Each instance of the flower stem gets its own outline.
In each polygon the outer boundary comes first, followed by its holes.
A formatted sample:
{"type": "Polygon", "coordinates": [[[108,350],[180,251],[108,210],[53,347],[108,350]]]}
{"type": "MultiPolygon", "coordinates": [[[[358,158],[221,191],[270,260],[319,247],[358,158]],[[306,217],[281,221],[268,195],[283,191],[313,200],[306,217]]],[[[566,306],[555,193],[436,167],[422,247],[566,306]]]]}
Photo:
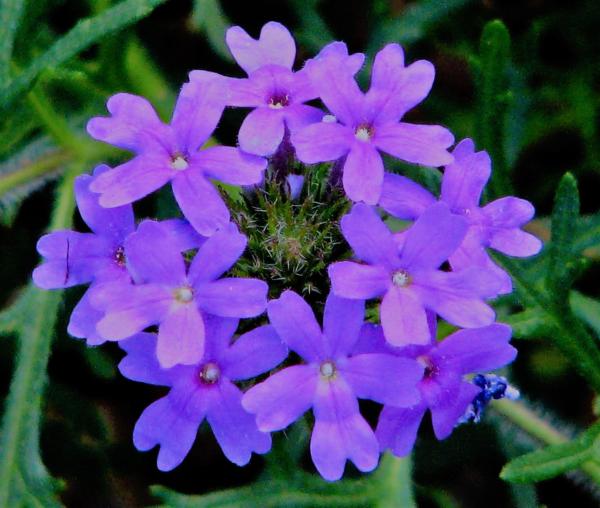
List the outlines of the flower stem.
{"type": "Polygon", "coordinates": [[[399,458],[388,452],[383,455],[381,461],[376,477],[379,483],[378,490],[379,493],[378,498],[374,504],[374,508],[400,507],[405,508],[416,508],[416,504],[413,496],[412,483],[412,462],[410,456],[399,458]]]}

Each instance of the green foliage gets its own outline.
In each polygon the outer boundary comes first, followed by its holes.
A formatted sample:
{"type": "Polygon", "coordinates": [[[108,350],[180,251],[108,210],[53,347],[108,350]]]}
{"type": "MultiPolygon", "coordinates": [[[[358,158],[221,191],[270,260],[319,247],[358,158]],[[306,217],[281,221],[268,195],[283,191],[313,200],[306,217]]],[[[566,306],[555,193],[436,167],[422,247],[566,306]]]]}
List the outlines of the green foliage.
{"type": "Polygon", "coordinates": [[[576,316],[586,323],[592,330],[594,330],[600,340],[600,301],[586,296],[576,291],[572,291],[570,294],[570,303],[572,310],[576,316]]]}
{"type": "Polygon", "coordinates": [[[233,25],[223,12],[219,0],[195,0],[191,19],[194,26],[200,32],[205,34],[208,42],[213,50],[222,58],[233,63],[233,59],[225,42],[225,35],[226,29],[233,25]]]}
{"type": "Polygon", "coordinates": [[[34,59],[18,76],[0,89],[0,109],[6,109],[13,103],[18,96],[29,88],[44,69],[55,67],[62,64],[93,44],[110,34],[115,32],[144,17],[166,0],[126,0],[98,15],[79,21],[75,27],[57,41],[42,54],[34,59]]]}
{"type": "Polygon", "coordinates": [[[2,0],[0,3],[0,25],[3,30],[3,35],[0,39],[0,83],[8,82],[10,74],[10,69],[11,59],[15,37],[19,26],[24,9],[25,4],[25,0],[2,0]]]}

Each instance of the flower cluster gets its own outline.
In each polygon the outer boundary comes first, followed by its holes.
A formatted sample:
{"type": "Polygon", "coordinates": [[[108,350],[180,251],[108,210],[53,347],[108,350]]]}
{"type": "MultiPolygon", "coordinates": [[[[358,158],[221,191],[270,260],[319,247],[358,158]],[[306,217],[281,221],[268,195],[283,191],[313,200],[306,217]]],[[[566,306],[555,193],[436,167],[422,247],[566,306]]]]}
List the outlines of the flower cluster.
{"type": "Polygon", "coordinates": [[[232,55],[248,77],[232,78],[205,71],[193,71],[180,93],[169,125],[162,122],[146,99],[121,92],[108,100],[109,117],[92,118],[86,129],[93,138],[133,152],[134,156],[114,169],[104,165],[76,179],[74,191],[80,215],[92,232],[55,231],[39,239],[38,250],[45,260],[32,274],[36,285],[48,289],[90,284],[71,316],[67,331],[91,345],[117,340],[126,354],[119,366],[121,373],[134,381],[170,387],[169,393],[145,409],[134,428],[134,444],[140,451],[159,446],[158,469],[169,470],[181,463],[193,444],[200,424],[206,419],[226,457],[238,465],[247,464],[253,453],[266,453],[271,447],[270,433],[287,427],[311,409],[314,419],[309,449],[318,472],[327,480],[338,480],[348,459],[361,471],[373,470],[385,448],[400,456],[411,451],[423,416],[429,409],[436,437],[443,440],[459,422],[478,420],[487,402],[510,393],[505,379],[479,374],[506,365],[515,358],[509,326],[495,323],[495,313],[487,301],[512,290],[510,278],[487,254],[488,247],[513,256],[531,256],[541,249],[539,240],[519,228],[534,216],[530,203],[508,196],[482,206],[478,204],[491,171],[490,158],[466,138],[449,151],[455,137],[444,126],[405,123],[401,117],[425,98],[433,85],[434,68],[427,60],[405,65],[401,46],[389,43],[374,59],[369,90],[365,94],[354,79],[364,62],[364,54],[349,54],[345,44],[335,41],[294,72],[295,42],[285,27],[270,21],[255,41],[240,27],[229,28],[226,39],[232,55]],[[353,259],[340,258],[327,267],[331,283],[320,325],[310,304],[290,287],[269,301],[267,282],[234,271],[249,242],[231,216],[220,182],[244,187],[244,193],[260,193],[268,181],[280,182],[281,200],[302,200],[302,185],[317,163],[330,163],[329,187],[354,205],[340,220],[341,233],[352,249],[353,259]],[[132,204],[169,183],[182,215],[179,219],[135,221],[132,204]],[[444,168],[440,198],[404,176],[385,171],[382,153],[409,163],[444,168]],[[238,148],[207,144],[226,107],[252,108],[240,126],[238,148]],[[358,399],[368,399],[383,406],[375,430],[361,414],[358,399]],[[436,326],[439,317],[461,329],[438,341],[436,326]],[[392,215],[408,224],[402,231],[392,231],[386,219],[392,215]],[[243,335],[235,336],[240,319],[261,317],[266,310],[267,317],[245,323],[243,335]],[[290,161],[301,176],[284,167],[290,161]]]}

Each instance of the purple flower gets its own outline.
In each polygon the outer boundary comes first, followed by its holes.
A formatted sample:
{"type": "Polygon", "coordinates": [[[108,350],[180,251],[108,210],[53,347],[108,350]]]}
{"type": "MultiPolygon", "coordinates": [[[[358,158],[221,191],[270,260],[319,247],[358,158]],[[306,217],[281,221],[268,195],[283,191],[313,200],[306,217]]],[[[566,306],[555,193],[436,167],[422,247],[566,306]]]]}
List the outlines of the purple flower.
{"type": "Polygon", "coordinates": [[[99,117],[89,120],[87,128],[89,134],[94,138],[133,152],[137,155],[131,160],[100,176],[92,183],[91,190],[100,194],[100,205],[107,207],[116,207],[136,201],[171,181],[175,198],[185,216],[200,234],[209,236],[229,222],[229,212],[218,191],[208,179],[213,179],[236,185],[247,185],[259,182],[266,163],[264,159],[244,153],[233,147],[214,146],[199,150],[215,129],[224,108],[222,98],[223,78],[214,74],[195,70],[190,75],[191,81],[182,87],[170,125],[163,124],[148,101],[142,97],[121,93],[110,98],[107,104],[111,117],[99,117]]]}
{"type": "Polygon", "coordinates": [[[412,359],[401,358],[386,354],[353,354],[364,317],[364,302],[341,299],[330,294],[325,305],[323,331],[319,326],[311,309],[301,297],[292,291],[285,291],[280,298],[269,302],[268,313],[272,325],[288,347],[302,357],[307,363],[285,368],[249,390],[243,397],[242,404],[248,411],[257,415],[256,419],[259,430],[267,432],[285,428],[312,407],[315,420],[310,446],[313,461],[320,474],[327,480],[337,480],[342,476],[346,460],[351,460],[360,471],[370,471],[377,466],[379,455],[379,447],[372,429],[360,414],[357,397],[402,407],[417,403],[419,399],[415,385],[422,376],[423,368],[412,359]]]}
{"type": "Polygon", "coordinates": [[[453,254],[464,238],[468,225],[465,219],[451,213],[446,204],[438,203],[425,211],[406,233],[403,246],[398,248],[391,233],[372,208],[363,204],[357,204],[341,221],[342,233],[354,251],[355,255],[367,264],[345,261],[334,263],[328,268],[333,292],[340,297],[363,300],[382,296],[380,315],[386,339],[395,346],[411,344],[427,344],[430,339],[426,310],[431,310],[457,326],[469,328],[484,326],[494,322],[495,312],[482,299],[497,296],[498,280],[484,268],[473,267],[457,272],[447,272],[439,270],[440,265],[453,254]]]}
{"type": "Polygon", "coordinates": [[[381,413],[376,431],[382,450],[390,449],[398,456],[407,455],[412,449],[420,423],[426,411],[430,409],[435,436],[440,440],[448,437],[471,403],[481,393],[482,388],[464,379],[467,374],[496,369],[513,361],[518,352],[509,344],[511,329],[505,324],[493,324],[487,327],[459,331],[438,342],[433,338],[428,345],[395,348],[386,343],[381,327],[373,325],[365,325],[356,349],[365,353],[386,352],[417,359],[425,368],[425,374],[418,386],[422,397],[420,402],[411,407],[396,407],[392,404],[386,404],[381,413]]]}
{"type": "Polygon", "coordinates": [[[377,54],[373,66],[370,90],[366,94],[362,93],[352,75],[344,71],[337,59],[317,59],[306,66],[320,97],[332,114],[325,117],[323,122],[314,124],[292,134],[292,143],[300,160],[308,164],[345,158],[343,169],[343,186],[350,200],[375,204],[379,201],[384,174],[384,168],[380,150],[400,159],[414,163],[436,166],[451,162],[452,158],[446,149],[453,143],[454,137],[448,130],[439,126],[417,125],[399,121],[402,116],[426,97],[433,83],[434,71],[432,64],[426,61],[418,61],[405,68],[403,51],[398,44],[389,44],[377,54]]]}
{"type": "MultiPolygon", "coordinates": [[[[276,22],[269,22],[263,26],[258,40],[253,39],[238,25],[227,30],[226,40],[232,54],[237,62],[248,74],[248,78],[242,79],[229,78],[227,104],[231,106],[256,108],[245,118],[239,132],[240,147],[247,152],[259,155],[270,155],[275,152],[283,140],[286,127],[292,132],[312,123],[319,122],[323,116],[321,110],[303,103],[317,97],[317,93],[311,82],[309,75],[303,70],[296,72],[292,71],[296,50],[294,41],[288,30],[282,25],[276,22]]],[[[356,73],[364,61],[364,55],[349,56],[345,44],[335,43],[324,48],[323,52],[329,57],[338,59],[352,70],[352,74],[356,73]]]]}
{"type": "MultiPolygon", "coordinates": [[[[465,139],[458,144],[453,152],[454,162],[445,167],[440,200],[448,204],[452,212],[466,218],[470,225],[463,241],[456,251],[448,258],[453,269],[461,270],[470,266],[481,266],[496,274],[501,282],[500,293],[510,293],[512,289],[511,277],[491,260],[485,249],[489,247],[512,256],[525,257],[537,254],[542,246],[541,241],[534,236],[521,230],[521,226],[533,218],[534,208],[528,201],[514,197],[505,197],[494,201],[483,207],[479,206],[482,191],[490,176],[491,170],[491,161],[486,151],[475,152],[473,140],[465,139]]],[[[415,219],[436,201],[435,197],[421,186],[402,176],[390,174],[385,174],[383,190],[379,205],[394,216],[404,219],[415,219]]]]}
{"type": "Polygon", "coordinates": [[[156,354],[161,365],[166,368],[179,364],[194,365],[202,359],[205,346],[205,320],[207,314],[225,317],[253,317],[262,313],[266,307],[267,283],[256,279],[232,278],[218,278],[233,266],[245,248],[247,241],[245,236],[239,233],[233,223],[216,233],[202,244],[188,269],[185,261],[179,250],[169,245],[169,238],[157,224],[151,221],[143,221],[135,233],[129,236],[125,243],[128,268],[136,284],[120,283],[102,286],[102,291],[96,292],[92,304],[105,311],[105,315],[97,325],[98,334],[109,340],[118,340],[127,338],[151,325],[159,324],[158,338],[156,354]]]}
{"type": "Polygon", "coordinates": [[[271,448],[271,435],[258,431],[253,416],[244,410],[241,404],[242,391],[231,381],[248,379],[271,369],[281,362],[287,355],[287,350],[270,326],[262,326],[242,335],[231,344],[231,338],[237,328],[238,320],[212,317],[206,321],[206,354],[203,360],[192,365],[179,365],[169,369],[161,368],[155,354],[157,339],[154,334],[142,333],[119,344],[129,353],[119,364],[120,371],[126,378],[146,383],[170,387],[169,393],[146,408],[135,425],[133,436],[135,447],[141,451],[149,450],[157,445],[161,446],[156,464],[161,471],[169,471],[181,463],[193,445],[200,424],[206,418],[225,456],[239,466],[249,463],[252,452],[265,453],[271,448]]]}

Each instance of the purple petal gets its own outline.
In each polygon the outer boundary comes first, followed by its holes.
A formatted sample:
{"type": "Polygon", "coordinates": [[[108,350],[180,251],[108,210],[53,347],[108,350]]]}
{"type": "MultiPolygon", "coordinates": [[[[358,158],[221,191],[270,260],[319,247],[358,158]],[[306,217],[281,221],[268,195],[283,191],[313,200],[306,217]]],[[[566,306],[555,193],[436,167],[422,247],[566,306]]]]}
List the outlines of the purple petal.
{"type": "Polygon", "coordinates": [[[459,391],[446,399],[444,404],[436,405],[430,408],[431,412],[432,422],[436,438],[440,440],[447,438],[452,432],[458,421],[464,414],[468,406],[482,389],[471,383],[461,382],[459,391]]]}
{"type": "Polygon", "coordinates": [[[311,438],[310,447],[311,455],[314,463],[321,476],[329,481],[336,481],[342,477],[346,460],[351,460],[359,470],[365,472],[373,470],[377,465],[379,458],[379,445],[372,429],[360,414],[357,400],[350,387],[339,377],[334,381],[321,381],[313,410],[315,417],[315,422],[311,438]]]}
{"type": "Polygon", "coordinates": [[[215,146],[202,150],[195,155],[189,163],[203,170],[208,177],[234,185],[249,185],[261,182],[263,170],[267,167],[267,161],[263,158],[245,153],[235,147],[215,146]]]}
{"type": "Polygon", "coordinates": [[[96,330],[96,326],[99,320],[103,317],[104,313],[95,308],[91,302],[93,292],[97,286],[92,285],[81,298],[73,310],[68,325],[67,332],[72,336],[78,338],[86,339],[87,345],[92,346],[103,344],[106,340],[99,335],[96,330]]]}
{"type": "Polygon", "coordinates": [[[514,197],[505,197],[494,201],[483,207],[483,212],[494,228],[506,228],[510,229],[518,227],[532,219],[535,213],[535,210],[532,204],[526,200],[514,197]]]}
{"type": "Polygon", "coordinates": [[[322,60],[327,58],[331,58],[335,60],[341,61],[351,75],[355,75],[360,70],[364,63],[365,55],[361,53],[357,53],[350,55],[349,54],[346,44],[343,42],[335,41],[323,47],[319,53],[315,58],[315,60],[322,60]]]}
{"type": "Polygon", "coordinates": [[[270,300],[267,310],[270,321],[281,338],[289,348],[297,353],[307,361],[314,362],[325,359],[331,353],[327,349],[321,330],[309,305],[295,292],[288,290],[283,292],[279,299],[270,300]]]}
{"type": "Polygon", "coordinates": [[[159,328],[157,349],[156,354],[160,364],[164,368],[170,368],[177,364],[192,365],[197,364],[204,357],[205,335],[203,318],[193,301],[186,304],[175,304],[161,322],[159,328]]]}
{"type": "Polygon", "coordinates": [[[245,249],[247,244],[247,240],[245,236],[239,232],[234,224],[230,224],[223,229],[218,231],[213,235],[200,247],[191,264],[188,276],[192,284],[196,284],[215,280],[232,267],[237,261],[245,249]]]}
{"type": "Polygon", "coordinates": [[[259,279],[241,278],[224,278],[219,280],[195,286],[197,303],[200,308],[206,312],[219,316],[245,318],[254,317],[261,314],[266,309],[268,285],[259,279]]]}
{"type": "Polygon", "coordinates": [[[389,44],[376,54],[372,70],[370,90],[367,94],[367,99],[378,112],[376,121],[381,123],[399,120],[404,114],[422,101],[428,94],[431,89],[435,74],[435,69],[431,63],[423,60],[415,62],[408,67],[404,67],[404,55],[401,47],[397,44],[389,44]]]}
{"type": "Polygon", "coordinates": [[[320,122],[311,125],[296,132],[292,132],[291,141],[296,151],[298,159],[304,163],[311,164],[319,162],[335,160],[347,154],[353,142],[353,137],[352,130],[347,127],[337,123],[320,122]]]}
{"type": "Polygon", "coordinates": [[[272,326],[264,325],[242,335],[233,344],[224,354],[221,360],[224,375],[233,380],[242,380],[254,377],[274,368],[285,359],[288,353],[287,348],[272,326]]]}
{"type": "Polygon", "coordinates": [[[454,210],[467,210],[478,206],[482,191],[491,174],[491,161],[486,151],[474,152],[474,142],[470,139],[463,139],[456,147],[453,152],[454,162],[445,167],[440,198],[454,210]]]}
{"type": "Polygon", "coordinates": [[[153,152],[139,156],[100,175],[93,180],[89,187],[92,192],[100,194],[99,201],[101,206],[109,208],[118,207],[129,204],[146,196],[161,187],[171,179],[174,174],[174,170],[170,168],[168,158],[165,154],[153,152]]]}
{"type": "Polygon", "coordinates": [[[267,103],[266,98],[272,85],[272,81],[269,76],[265,73],[258,71],[253,74],[251,78],[227,78],[226,84],[227,90],[227,105],[237,107],[256,107],[263,106],[267,103]]]}
{"type": "Polygon", "coordinates": [[[392,215],[401,219],[416,219],[437,201],[430,192],[411,180],[405,177],[396,174],[386,173],[384,178],[381,197],[379,201],[379,206],[392,215]]]}
{"type": "Polygon", "coordinates": [[[245,411],[241,404],[242,392],[234,385],[225,379],[218,384],[218,395],[212,401],[207,415],[207,419],[218,442],[226,457],[232,462],[240,466],[247,464],[250,460],[252,452],[262,454],[268,452],[271,447],[271,435],[258,431],[253,415],[245,411]]]}
{"type": "Polygon", "coordinates": [[[365,323],[361,328],[358,341],[352,351],[353,356],[354,355],[377,353],[390,353],[390,345],[385,340],[382,326],[369,323],[365,323]]]}
{"type": "Polygon", "coordinates": [[[140,154],[165,143],[172,143],[172,134],[169,128],[161,122],[152,106],[145,98],[125,93],[120,93],[111,97],[107,103],[107,108],[112,117],[94,117],[87,123],[87,131],[93,138],[140,154]]]}
{"type": "Polygon", "coordinates": [[[382,265],[390,270],[398,265],[399,258],[396,245],[391,232],[372,207],[359,203],[354,206],[349,214],[345,215],[341,221],[341,229],[344,236],[358,258],[372,265],[382,265]]]}
{"type": "Polygon", "coordinates": [[[371,143],[358,141],[353,144],[344,164],[343,173],[343,185],[348,198],[355,202],[362,201],[370,205],[374,205],[378,203],[381,195],[383,182],[384,172],[383,162],[380,155],[371,143]]]}
{"type": "MultiPolygon", "coordinates": [[[[107,236],[118,242],[122,242],[127,235],[133,231],[135,227],[133,211],[131,206],[125,206],[114,208],[105,208],[99,205],[99,196],[88,189],[93,179],[91,175],[80,175],[75,179],[74,186],[75,195],[79,212],[84,221],[95,233],[107,236]]],[[[99,165],[94,171],[94,177],[96,177],[111,170],[107,165],[99,165]]]]}
{"type": "Polygon", "coordinates": [[[211,236],[215,231],[229,223],[230,214],[228,209],[216,188],[205,177],[200,171],[189,171],[185,170],[176,176],[173,180],[172,185],[174,196],[185,217],[199,233],[205,236],[211,236]]]}
{"type": "Polygon", "coordinates": [[[446,149],[454,143],[454,137],[450,131],[440,126],[434,125],[417,125],[402,122],[397,124],[388,124],[376,125],[372,142],[381,150],[404,161],[429,166],[439,166],[451,163],[453,159],[446,149]]]}
{"type": "Polygon", "coordinates": [[[407,407],[418,403],[421,397],[417,386],[423,375],[423,367],[414,359],[396,357],[389,354],[362,354],[349,358],[344,366],[340,366],[340,370],[358,398],[367,399],[384,404],[388,404],[398,407],[407,407]]]}
{"type": "Polygon", "coordinates": [[[437,358],[449,368],[464,374],[493,370],[503,366],[513,361],[517,354],[516,349],[509,344],[512,329],[506,325],[497,323],[483,328],[461,330],[452,334],[441,342],[436,349],[432,351],[431,356],[437,358]]]}
{"type": "Polygon", "coordinates": [[[254,386],[243,396],[242,403],[243,407],[251,413],[256,414],[256,422],[259,429],[263,432],[268,432],[283,429],[293,422],[312,406],[314,399],[319,375],[317,367],[313,365],[295,365],[284,369],[271,376],[263,382],[254,386]]]}
{"type": "Polygon", "coordinates": [[[226,103],[223,98],[223,90],[226,86],[226,78],[214,73],[203,71],[192,71],[190,75],[190,82],[183,85],[177,100],[171,121],[171,125],[178,137],[178,149],[184,152],[192,153],[205,143],[216,127],[220,119],[226,103]]]}
{"type": "Polygon", "coordinates": [[[198,248],[205,242],[206,238],[195,231],[193,227],[184,219],[169,219],[158,222],[158,223],[170,236],[168,243],[173,249],[183,253],[189,250],[198,248]]]}
{"type": "Polygon", "coordinates": [[[332,286],[332,290],[337,296],[354,299],[370,299],[384,294],[387,290],[391,283],[391,274],[380,266],[369,266],[347,261],[333,263],[329,266],[328,271],[332,286]]]}
{"type": "Polygon", "coordinates": [[[326,338],[333,358],[348,355],[357,341],[364,319],[365,306],[363,300],[350,300],[338,297],[331,292],[326,299],[323,321],[323,334],[326,338]]]}
{"type": "Polygon", "coordinates": [[[401,255],[402,261],[408,270],[424,268],[437,268],[454,253],[461,243],[468,230],[468,223],[463,217],[452,214],[444,203],[437,203],[426,210],[415,222],[407,232],[401,255]]]}
{"type": "Polygon", "coordinates": [[[205,354],[204,358],[216,361],[220,364],[222,358],[229,348],[232,342],[232,338],[238,327],[240,319],[234,318],[225,318],[212,315],[204,315],[204,320],[206,341],[205,342],[205,354]]]}
{"type": "Polygon", "coordinates": [[[128,353],[120,362],[118,366],[119,370],[123,376],[134,381],[150,384],[164,386],[171,386],[176,370],[169,369],[165,369],[161,367],[156,356],[157,338],[155,334],[147,333],[139,333],[128,339],[124,340],[119,343],[120,347],[128,353]]]}
{"type": "Polygon", "coordinates": [[[411,344],[428,344],[431,339],[426,313],[423,304],[415,293],[409,289],[398,288],[392,287],[384,296],[380,308],[381,322],[386,340],[394,346],[405,346],[411,344]]]}
{"type": "Polygon", "coordinates": [[[134,446],[141,451],[147,451],[159,444],[160,446],[157,462],[158,469],[162,471],[170,471],[181,463],[190,450],[196,437],[198,428],[204,417],[203,413],[198,412],[191,418],[184,415],[172,404],[169,395],[155,402],[146,408],[136,423],[133,434],[134,446]]]}
{"type": "Polygon", "coordinates": [[[415,442],[418,429],[425,412],[426,407],[423,403],[410,408],[402,409],[389,406],[384,406],[379,418],[376,433],[378,439],[382,450],[391,449],[394,455],[402,457],[407,455],[411,452],[415,442]]]}
{"type": "Polygon", "coordinates": [[[268,22],[263,26],[258,41],[252,38],[239,26],[230,27],[226,33],[226,42],[236,62],[249,74],[261,67],[270,64],[278,65],[291,69],[293,65],[296,53],[295,42],[289,31],[282,24],[275,22],[268,22]]]}
{"type": "Polygon", "coordinates": [[[249,113],[244,120],[240,128],[238,139],[239,143],[241,149],[249,153],[259,155],[272,155],[277,149],[283,139],[285,127],[284,122],[284,114],[282,110],[273,109],[268,107],[258,107],[249,113]]]}
{"type": "Polygon", "coordinates": [[[323,112],[319,109],[312,106],[301,104],[292,104],[284,109],[284,115],[286,125],[292,134],[312,124],[320,122],[323,116],[323,112]]]}
{"type": "Polygon", "coordinates": [[[174,248],[171,242],[172,235],[164,225],[158,222],[150,220],[145,220],[138,227],[137,231],[129,236],[125,242],[125,255],[128,269],[135,283],[158,283],[173,287],[187,285],[185,261],[179,250],[174,248]]]}
{"type": "Polygon", "coordinates": [[[160,285],[149,285],[135,286],[124,284],[105,284],[96,290],[92,296],[92,305],[106,309],[105,316],[97,323],[97,330],[100,336],[108,340],[118,340],[127,338],[162,320],[173,300],[171,292],[160,285]]]}
{"type": "Polygon", "coordinates": [[[501,229],[495,232],[492,237],[489,246],[492,248],[511,256],[524,257],[535,255],[542,249],[542,243],[538,238],[531,234],[516,228],[513,229],[501,229]]]}

